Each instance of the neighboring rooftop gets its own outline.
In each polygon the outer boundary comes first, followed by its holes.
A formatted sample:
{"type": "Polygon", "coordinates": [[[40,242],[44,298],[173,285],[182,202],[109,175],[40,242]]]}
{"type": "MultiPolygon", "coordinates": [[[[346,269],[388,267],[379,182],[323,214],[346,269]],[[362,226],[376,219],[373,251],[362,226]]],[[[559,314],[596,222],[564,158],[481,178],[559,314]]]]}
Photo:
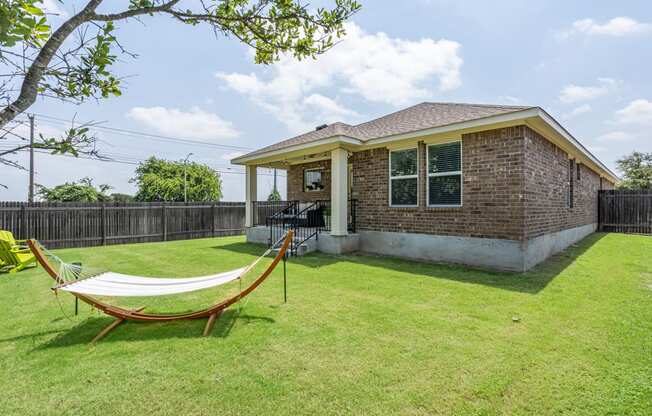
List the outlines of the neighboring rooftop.
{"type": "Polygon", "coordinates": [[[271,145],[242,156],[248,157],[297,145],[304,144],[332,137],[343,136],[365,141],[382,137],[406,133],[468,121],[509,113],[526,110],[535,107],[527,106],[515,106],[453,103],[438,103],[424,102],[370,121],[355,125],[350,125],[340,122],[332,123],[326,127],[322,126],[318,129],[271,145]]]}

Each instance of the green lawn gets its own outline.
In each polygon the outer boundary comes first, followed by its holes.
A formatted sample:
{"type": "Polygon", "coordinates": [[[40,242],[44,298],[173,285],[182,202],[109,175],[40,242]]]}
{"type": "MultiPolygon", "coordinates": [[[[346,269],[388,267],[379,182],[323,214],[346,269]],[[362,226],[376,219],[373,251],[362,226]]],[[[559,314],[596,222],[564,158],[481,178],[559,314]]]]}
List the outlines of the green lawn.
{"type": "MultiPolygon", "coordinates": [[[[289,262],[289,303],[282,303],[282,272],[280,268],[255,292],[239,312],[237,308],[221,317],[211,337],[201,338],[204,321],[122,325],[94,347],[86,343],[111,320],[82,304],[80,315],[74,318],[72,297],[59,294],[64,316],[42,269],[0,277],[0,415],[76,414],[83,415],[198,415],[341,414],[492,415],[497,414],[566,415],[652,415],[652,237],[596,234],[527,274],[504,274],[376,257],[311,255],[289,262]]],[[[234,237],[164,243],[61,250],[57,254],[68,260],[133,274],[188,276],[235,268],[250,262],[263,248],[234,237]]],[[[148,306],[148,310],[184,310],[224,296],[238,287],[232,287],[164,299],[137,299],[130,302],[148,306]]]]}

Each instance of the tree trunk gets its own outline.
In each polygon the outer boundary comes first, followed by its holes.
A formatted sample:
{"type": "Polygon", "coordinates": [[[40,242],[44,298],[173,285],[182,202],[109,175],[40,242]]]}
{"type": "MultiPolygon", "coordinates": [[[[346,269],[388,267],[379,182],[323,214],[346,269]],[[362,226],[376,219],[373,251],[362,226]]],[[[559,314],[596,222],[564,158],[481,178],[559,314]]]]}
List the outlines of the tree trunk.
{"type": "Polygon", "coordinates": [[[36,100],[38,93],[38,86],[46,69],[57,51],[72,32],[82,24],[90,20],[93,15],[96,8],[101,4],[103,0],[90,0],[83,10],[66,21],[55,31],[42,48],[36,58],[31,65],[23,81],[19,96],[9,105],[0,111],[0,127],[3,127],[17,116],[29,108],[36,100]]]}

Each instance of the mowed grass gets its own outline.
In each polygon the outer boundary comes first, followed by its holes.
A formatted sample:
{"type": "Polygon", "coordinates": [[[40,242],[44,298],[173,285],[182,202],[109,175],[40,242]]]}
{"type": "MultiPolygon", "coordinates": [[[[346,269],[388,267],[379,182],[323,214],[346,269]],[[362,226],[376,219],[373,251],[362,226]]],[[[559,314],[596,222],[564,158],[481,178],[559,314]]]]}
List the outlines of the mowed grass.
{"type": "MultiPolygon", "coordinates": [[[[204,320],[156,324],[127,323],[119,327],[94,347],[87,342],[112,320],[81,305],[79,316],[73,317],[73,298],[61,292],[57,299],[49,289],[52,282],[41,269],[0,277],[0,415],[242,415],[298,414],[419,415],[652,415],[652,237],[596,234],[526,274],[499,273],[370,256],[331,256],[315,253],[288,263],[288,303],[284,305],[281,267],[239,308],[234,308],[219,320],[211,337],[201,338],[204,320]]],[[[249,263],[264,247],[246,244],[241,237],[61,250],[56,253],[67,260],[139,275],[192,276],[236,268],[249,263]]],[[[186,310],[232,293],[238,286],[168,298],[130,300],[153,311],[186,310]]]]}

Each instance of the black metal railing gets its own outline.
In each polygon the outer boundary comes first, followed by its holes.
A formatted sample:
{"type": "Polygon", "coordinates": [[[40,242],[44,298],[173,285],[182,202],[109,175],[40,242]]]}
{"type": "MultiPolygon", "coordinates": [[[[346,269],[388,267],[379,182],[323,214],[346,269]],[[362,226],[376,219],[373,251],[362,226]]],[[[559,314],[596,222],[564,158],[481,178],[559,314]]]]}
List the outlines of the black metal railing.
{"type": "Polygon", "coordinates": [[[267,219],[277,213],[287,210],[292,209],[294,205],[298,204],[298,201],[253,201],[253,226],[266,225],[267,219]]]}
{"type": "MultiPolygon", "coordinates": [[[[348,202],[348,212],[347,227],[349,232],[354,233],[356,232],[357,212],[357,199],[350,199],[348,202]]],[[[324,225],[320,231],[331,231],[331,200],[320,200],[316,202],[318,202],[323,209],[324,215],[324,225]]]]}
{"type": "MultiPolygon", "coordinates": [[[[331,204],[329,200],[318,200],[313,202],[301,203],[294,201],[284,208],[267,217],[265,223],[269,230],[269,243],[270,245],[282,238],[290,228],[294,233],[294,238],[290,250],[291,254],[296,254],[297,248],[306,241],[312,238],[318,239],[320,233],[331,231],[331,204]]],[[[348,219],[348,230],[354,233],[356,229],[357,200],[349,200],[348,219]]]]}

